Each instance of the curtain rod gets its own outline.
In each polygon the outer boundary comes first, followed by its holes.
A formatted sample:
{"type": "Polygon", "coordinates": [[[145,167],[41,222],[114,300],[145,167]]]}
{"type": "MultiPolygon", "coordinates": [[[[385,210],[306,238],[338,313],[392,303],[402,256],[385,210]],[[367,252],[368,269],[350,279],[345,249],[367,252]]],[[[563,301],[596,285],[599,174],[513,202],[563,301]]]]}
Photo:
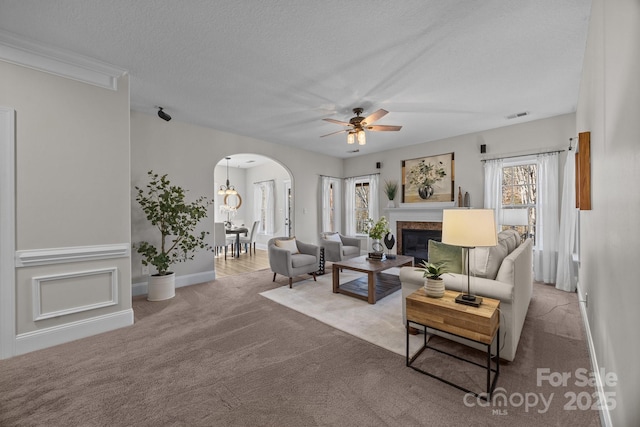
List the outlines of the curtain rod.
{"type": "Polygon", "coordinates": [[[551,151],[539,152],[534,153],[515,155],[485,159],[480,160],[483,162],[495,160],[499,160],[513,158],[521,157],[536,156],[546,154],[550,154],[563,152],[566,150],[555,150],[551,151]]]}
{"type": "Polygon", "coordinates": [[[257,184],[267,182],[272,181],[276,182],[275,181],[274,179],[267,179],[269,180],[264,180],[255,182],[252,184],[257,184]]]}
{"type": "Polygon", "coordinates": [[[372,173],[374,174],[369,174],[357,176],[345,177],[336,177],[327,175],[319,174],[317,174],[321,177],[326,177],[343,180],[345,179],[354,178],[362,178],[367,177],[373,175],[380,175],[380,173],[372,173]]]}
{"type": "Polygon", "coordinates": [[[369,174],[357,176],[346,177],[342,179],[357,178],[363,178],[368,177],[374,175],[380,175],[380,173],[372,173],[374,174],[369,174]]]}

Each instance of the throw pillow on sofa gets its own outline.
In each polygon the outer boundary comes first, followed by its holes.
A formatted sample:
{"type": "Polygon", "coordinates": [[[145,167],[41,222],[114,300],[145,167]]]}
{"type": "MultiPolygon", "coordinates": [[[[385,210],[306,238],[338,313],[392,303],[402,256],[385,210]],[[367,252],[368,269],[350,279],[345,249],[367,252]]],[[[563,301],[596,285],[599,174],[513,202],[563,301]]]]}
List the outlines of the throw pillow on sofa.
{"type": "Polygon", "coordinates": [[[474,276],[495,280],[500,267],[504,258],[516,248],[520,242],[518,233],[514,230],[506,230],[499,232],[497,238],[498,242],[496,246],[492,247],[478,247],[470,250],[470,266],[471,274],[474,276]]]}
{"type": "Polygon", "coordinates": [[[443,264],[445,273],[462,273],[463,269],[462,248],[458,246],[453,246],[429,239],[428,246],[428,262],[436,265],[443,264]]]}

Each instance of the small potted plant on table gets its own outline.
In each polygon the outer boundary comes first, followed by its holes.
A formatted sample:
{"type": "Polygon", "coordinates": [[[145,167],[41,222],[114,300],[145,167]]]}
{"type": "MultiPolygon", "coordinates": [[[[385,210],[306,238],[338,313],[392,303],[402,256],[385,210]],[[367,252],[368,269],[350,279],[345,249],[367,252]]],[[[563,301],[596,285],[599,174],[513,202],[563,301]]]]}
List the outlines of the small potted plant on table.
{"type": "Polygon", "coordinates": [[[444,286],[444,280],[440,277],[445,273],[444,268],[444,264],[438,264],[428,263],[427,261],[423,261],[417,271],[422,271],[425,279],[424,289],[427,296],[435,298],[440,298],[444,296],[445,287],[444,286]]]}

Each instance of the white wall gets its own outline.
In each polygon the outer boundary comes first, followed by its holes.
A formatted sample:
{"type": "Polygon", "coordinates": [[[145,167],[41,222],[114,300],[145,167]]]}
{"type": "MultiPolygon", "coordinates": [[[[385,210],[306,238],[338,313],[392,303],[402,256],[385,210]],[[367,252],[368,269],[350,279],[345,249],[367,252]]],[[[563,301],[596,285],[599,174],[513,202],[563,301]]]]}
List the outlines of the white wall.
{"type": "Polygon", "coordinates": [[[3,105],[16,111],[15,170],[16,192],[16,284],[16,354],[29,351],[132,323],[130,255],[129,106],[129,76],[118,78],[118,90],[111,90],[0,61],[0,99],[3,105]],[[70,252],[85,259],[81,262],[64,254],[70,252]],[[105,247],[110,248],[111,256],[104,256],[105,247]],[[50,259],[44,261],[40,258],[43,253],[50,259]]]}
{"type": "MultiPolygon", "coordinates": [[[[184,123],[175,119],[167,123],[153,116],[132,111],[131,116],[131,178],[132,186],[144,184],[146,172],[152,169],[159,173],[168,173],[172,182],[188,189],[191,196],[203,195],[213,198],[215,191],[213,177],[215,166],[224,157],[239,153],[253,153],[276,159],[293,177],[293,192],[295,201],[294,224],[294,233],[301,241],[318,242],[317,225],[317,192],[308,189],[316,189],[320,174],[342,176],[342,161],[335,158],[224,132],[184,123]]],[[[212,254],[200,251],[192,261],[175,265],[177,280],[182,276],[194,276],[197,280],[213,272],[214,265],[212,254]]],[[[132,242],[156,238],[153,229],[149,226],[135,202],[132,191],[132,242]]],[[[141,264],[139,254],[132,253],[132,274],[134,283],[146,281],[141,274],[141,264]]],[[[201,226],[212,230],[214,219],[212,210],[210,215],[201,226]]]]}
{"type": "MultiPolygon", "coordinates": [[[[567,150],[569,143],[569,138],[575,136],[575,114],[568,114],[550,118],[517,124],[487,131],[459,136],[384,152],[361,156],[345,160],[345,176],[355,176],[380,172],[380,211],[382,215],[387,204],[387,198],[383,191],[384,180],[395,180],[401,184],[401,161],[404,160],[453,152],[455,156],[455,196],[457,201],[458,186],[462,188],[462,193],[469,192],[472,207],[483,207],[483,190],[484,172],[482,159],[525,154],[550,150],[567,150]],[[487,144],[487,154],[480,154],[480,144],[487,144]],[[382,169],[376,169],[376,162],[382,162],[382,169]]],[[[566,153],[561,153],[559,161],[563,166],[566,153]]],[[[368,139],[367,144],[375,144],[375,135],[368,139]]],[[[396,196],[396,207],[401,199],[400,190],[396,196]]],[[[561,168],[559,176],[563,176],[561,168]]]]}
{"type": "Polygon", "coordinates": [[[586,310],[595,358],[600,369],[617,374],[619,384],[604,389],[612,394],[617,407],[609,413],[613,425],[622,426],[640,425],[640,370],[638,360],[640,349],[638,338],[640,287],[637,264],[640,257],[640,227],[638,223],[640,208],[640,193],[635,189],[640,180],[640,83],[640,3],[635,0],[606,1],[594,0],[593,4],[576,120],[578,132],[591,132],[591,191],[592,211],[580,211],[580,251],[579,290],[583,300],[588,293],[588,303],[583,306],[586,310]]]}

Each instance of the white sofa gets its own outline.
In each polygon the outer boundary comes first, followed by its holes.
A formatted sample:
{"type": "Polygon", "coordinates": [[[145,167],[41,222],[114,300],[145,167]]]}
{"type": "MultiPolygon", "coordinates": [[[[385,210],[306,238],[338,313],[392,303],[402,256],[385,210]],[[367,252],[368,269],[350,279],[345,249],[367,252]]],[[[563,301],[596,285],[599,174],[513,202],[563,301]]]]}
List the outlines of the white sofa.
{"type": "MultiPolygon", "coordinates": [[[[515,230],[507,230],[498,233],[498,246],[489,248],[477,248],[470,251],[470,268],[472,275],[470,285],[472,294],[500,300],[500,358],[509,361],[514,360],[520,336],[532,294],[533,271],[533,241],[528,239],[521,243],[520,237],[515,230]]],[[[414,267],[402,267],[399,275],[402,286],[402,295],[403,323],[406,324],[406,297],[424,285],[423,273],[414,267]]],[[[448,273],[443,276],[446,290],[467,291],[467,274],[448,273]]],[[[459,341],[473,346],[471,342],[459,341]]],[[[448,338],[458,340],[454,337],[448,336],[448,338]]],[[[491,351],[495,355],[495,347],[491,351]]]]}

